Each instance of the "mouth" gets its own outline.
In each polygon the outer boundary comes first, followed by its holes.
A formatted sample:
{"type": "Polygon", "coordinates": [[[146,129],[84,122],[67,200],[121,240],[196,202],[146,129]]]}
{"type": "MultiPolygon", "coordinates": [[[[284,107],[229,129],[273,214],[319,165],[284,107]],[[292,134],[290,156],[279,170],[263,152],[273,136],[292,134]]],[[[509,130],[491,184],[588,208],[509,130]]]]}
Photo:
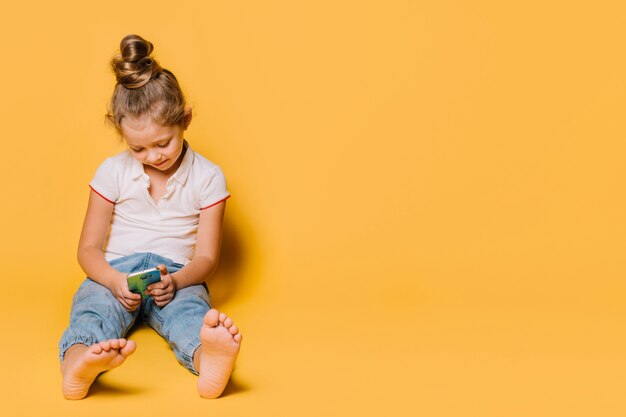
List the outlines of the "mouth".
{"type": "Polygon", "coordinates": [[[164,165],[167,161],[167,159],[157,164],[153,164],[153,166],[158,167],[160,167],[164,165]]]}

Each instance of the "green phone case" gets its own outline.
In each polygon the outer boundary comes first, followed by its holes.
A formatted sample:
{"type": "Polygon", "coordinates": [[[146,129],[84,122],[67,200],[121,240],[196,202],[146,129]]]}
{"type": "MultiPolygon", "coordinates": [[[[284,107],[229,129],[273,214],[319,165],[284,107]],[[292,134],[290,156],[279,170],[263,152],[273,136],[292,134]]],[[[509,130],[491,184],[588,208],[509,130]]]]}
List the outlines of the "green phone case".
{"type": "Polygon", "coordinates": [[[140,294],[144,298],[148,296],[145,293],[146,288],[151,284],[161,281],[161,276],[160,271],[156,268],[152,268],[146,270],[130,274],[127,278],[128,282],[129,289],[131,292],[140,294]]]}

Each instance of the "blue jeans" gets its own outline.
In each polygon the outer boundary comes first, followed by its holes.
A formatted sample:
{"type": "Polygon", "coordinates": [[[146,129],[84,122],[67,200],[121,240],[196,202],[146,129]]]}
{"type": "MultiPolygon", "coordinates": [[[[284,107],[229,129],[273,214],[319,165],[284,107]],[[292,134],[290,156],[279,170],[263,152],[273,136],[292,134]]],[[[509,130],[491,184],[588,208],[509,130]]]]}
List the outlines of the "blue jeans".
{"type": "MultiPolygon", "coordinates": [[[[84,344],[88,346],[101,341],[125,337],[140,315],[143,320],[166,340],[172,348],[178,361],[193,373],[199,375],[193,364],[194,351],[201,345],[199,336],[205,314],[211,307],[207,284],[191,286],[177,290],[174,299],[162,308],[157,306],[152,297],[143,298],[140,308],[129,313],[114,296],[110,290],[87,277],[77,291],[73,299],[69,326],[65,331],[59,343],[59,358],[63,359],[68,348],[75,344],[84,344]]],[[[177,271],[184,266],[154,253],[136,253],[109,262],[114,269],[126,273],[135,272],[154,267],[159,264],[164,264],[170,273],[177,271]]]]}

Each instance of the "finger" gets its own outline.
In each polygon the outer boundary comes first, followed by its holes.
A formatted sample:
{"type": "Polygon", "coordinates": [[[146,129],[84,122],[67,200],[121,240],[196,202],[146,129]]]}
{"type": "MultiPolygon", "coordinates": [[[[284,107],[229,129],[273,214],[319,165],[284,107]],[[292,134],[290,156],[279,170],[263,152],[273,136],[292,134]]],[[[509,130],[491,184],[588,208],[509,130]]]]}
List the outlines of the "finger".
{"type": "Polygon", "coordinates": [[[170,294],[165,294],[155,298],[155,301],[161,303],[169,303],[173,298],[174,297],[170,294]]]}
{"type": "Polygon", "coordinates": [[[138,307],[139,303],[135,304],[136,303],[131,300],[128,300],[122,297],[123,298],[119,299],[118,300],[127,311],[131,312],[135,310],[138,307]]]}
{"type": "Polygon", "coordinates": [[[141,295],[128,291],[123,294],[125,299],[131,301],[140,301],[141,299],[141,295]]]}
{"type": "Polygon", "coordinates": [[[130,307],[127,303],[125,299],[118,299],[118,300],[123,307],[128,310],[130,309],[130,307]]]}
{"type": "Polygon", "coordinates": [[[155,288],[150,291],[150,294],[154,297],[162,295],[165,291],[161,289],[155,288]]]}
{"type": "Polygon", "coordinates": [[[134,295],[125,296],[124,298],[125,302],[129,305],[133,305],[137,304],[141,302],[141,296],[137,294],[132,294],[134,295]]]}
{"type": "Polygon", "coordinates": [[[149,290],[158,289],[162,289],[167,287],[168,285],[168,283],[164,281],[160,281],[160,282],[149,285],[149,286],[145,288],[149,290]]]}
{"type": "Polygon", "coordinates": [[[125,307],[127,310],[132,311],[138,307],[141,303],[141,299],[137,300],[124,298],[122,302],[122,303],[125,307]]]}
{"type": "Polygon", "coordinates": [[[141,301],[133,301],[128,303],[129,307],[133,309],[134,310],[140,306],[141,305],[141,301]]]}
{"type": "Polygon", "coordinates": [[[161,273],[161,275],[168,275],[169,273],[166,266],[163,264],[159,264],[161,265],[157,265],[157,269],[159,269],[161,273]]]}

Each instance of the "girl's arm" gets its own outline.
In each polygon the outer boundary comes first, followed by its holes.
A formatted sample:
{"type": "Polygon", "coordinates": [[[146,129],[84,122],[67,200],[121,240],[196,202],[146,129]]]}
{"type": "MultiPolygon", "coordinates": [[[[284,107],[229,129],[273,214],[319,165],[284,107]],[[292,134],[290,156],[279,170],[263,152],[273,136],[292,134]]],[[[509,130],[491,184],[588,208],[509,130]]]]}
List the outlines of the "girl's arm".
{"type": "Polygon", "coordinates": [[[194,255],[191,261],[183,268],[176,272],[171,274],[174,280],[176,289],[180,289],[189,286],[202,284],[216,269],[220,253],[221,240],[222,236],[222,226],[225,208],[225,200],[200,212],[196,243],[194,255]]]}
{"type": "Polygon", "coordinates": [[[89,278],[109,289],[128,311],[132,311],[138,307],[141,301],[141,295],[129,292],[126,278],[126,274],[119,272],[110,266],[106,260],[102,249],[113,213],[114,204],[102,198],[92,190],[90,193],[88,206],[80,238],[77,256],[80,265],[89,278]]]}

